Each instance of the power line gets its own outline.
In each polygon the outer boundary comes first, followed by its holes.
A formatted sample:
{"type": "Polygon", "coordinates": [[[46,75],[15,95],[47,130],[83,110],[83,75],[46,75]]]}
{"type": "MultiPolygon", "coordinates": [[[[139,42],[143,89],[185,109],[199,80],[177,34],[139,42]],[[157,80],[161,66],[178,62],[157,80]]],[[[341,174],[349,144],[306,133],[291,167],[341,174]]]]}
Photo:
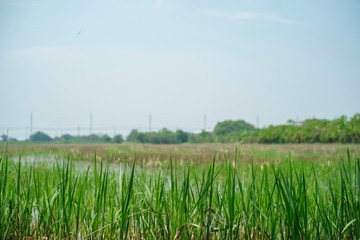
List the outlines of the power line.
{"type": "Polygon", "coordinates": [[[152,123],[152,117],[150,112],[149,117],[149,132],[151,132],[152,128],[151,130],[152,125],[151,127],[152,123]]]}
{"type": "MultiPolygon", "coordinates": [[[[42,118],[37,118],[36,127],[34,124],[34,113],[30,112],[28,120],[29,125],[25,123],[22,128],[20,125],[6,126],[0,126],[0,133],[6,129],[9,129],[9,134],[21,139],[29,139],[31,135],[38,131],[48,132],[52,136],[57,136],[66,134],[77,135],[79,136],[89,134],[101,134],[116,135],[117,133],[126,134],[136,128],[133,121],[131,125],[127,122],[121,121],[119,125],[109,123],[108,125],[98,126],[94,126],[93,112],[90,112],[88,120],[89,125],[86,126],[86,117],[85,119],[85,123],[77,123],[69,125],[68,123],[61,121],[61,123],[52,121],[44,122],[42,118]]],[[[194,120],[176,120],[176,124],[170,124],[177,127],[175,129],[180,127],[186,131],[195,132],[208,129],[208,124],[213,125],[213,123],[207,119],[207,115],[203,114],[203,126],[199,128],[193,126],[198,126],[198,121],[194,120]],[[188,125],[181,127],[182,124],[188,125]],[[191,123],[192,127],[187,123],[191,123]]],[[[166,117],[160,119],[162,123],[158,122],[159,126],[154,125],[151,111],[148,115],[148,128],[143,128],[143,130],[151,132],[160,130],[164,127],[174,130],[174,127],[170,126],[163,121],[166,117]]],[[[139,122],[144,119],[144,115],[141,119],[140,117],[136,120],[139,122]]],[[[16,121],[12,121],[14,124],[16,121]]]]}
{"type": "Polygon", "coordinates": [[[90,113],[90,134],[92,134],[92,127],[93,121],[92,123],[93,119],[92,113],[90,113]]]}
{"type": "Polygon", "coordinates": [[[204,114],[204,131],[208,130],[207,129],[207,116],[208,115],[204,114]]]}
{"type": "Polygon", "coordinates": [[[29,140],[31,135],[32,135],[33,125],[33,114],[31,111],[30,118],[30,131],[29,140]]]}

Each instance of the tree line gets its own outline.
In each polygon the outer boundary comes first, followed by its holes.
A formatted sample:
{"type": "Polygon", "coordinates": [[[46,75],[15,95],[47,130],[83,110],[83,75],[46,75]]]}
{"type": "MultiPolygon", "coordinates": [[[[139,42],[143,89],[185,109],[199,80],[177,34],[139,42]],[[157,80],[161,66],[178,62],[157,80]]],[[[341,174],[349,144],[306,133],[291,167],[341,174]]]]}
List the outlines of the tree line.
{"type": "MultiPolygon", "coordinates": [[[[243,120],[228,120],[217,123],[213,131],[204,131],[197,133],[192,133],[181,130],[172,131],[168,129],[164,128],[158,131],[147,132],[143,132],[136,130],[132,130],[125,140],[120,133],[112,138],[105,134],[93,134],[85,136],[73,136],[69,134],[65,134],[59,137],[52,138],[44,132],[37,132],[31,135],[29,141],[34,142],[84,143],[121,143],[125,141],[135,143],[168,144],[195,143],[232,143],[236,142],[245,143],[262,143],[266,144],[299,143],[360,143],[360,112],[349,118],[342,116],[333,120],[311,118],[300,122],[292,120],[288,120],[286,124],[280,125],[272,125],[262,128],[257,128],[251,124],[243,120]]],[[[16,139],[7,137],[6,135],[2,135],[2,141],[17,141],[16,139]]]]}
{"type": "Polygon", "coordinates": [[[127,136],[127,141],[131,142],[159,144],[178,143],[214,143],[218,142],[223,143],[235,143],[233,142],[250,143],[278,144],[287,143],[360,143],[360,114],[354,114],[349,120],[346,116],[342,116],[333,120],[319,119],[314,118],[305,120],[301,122],[297,122],[293,120],[288,120],[286,124],[280,125],[272,125],[259,129],[243,120],[228,120],[217,123],[213,131],[203,131],[199,133],[191,133],[178,130],[174,132],[164,128],[157,132],[142,132],[134,130],[127,136]]]}

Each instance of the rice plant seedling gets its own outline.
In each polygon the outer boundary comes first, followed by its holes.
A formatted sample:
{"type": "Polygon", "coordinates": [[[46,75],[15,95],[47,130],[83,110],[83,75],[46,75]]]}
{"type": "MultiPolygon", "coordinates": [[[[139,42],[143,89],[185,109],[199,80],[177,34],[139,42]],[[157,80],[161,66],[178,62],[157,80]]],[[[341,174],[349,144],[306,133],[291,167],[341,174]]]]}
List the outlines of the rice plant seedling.
{"type": "Polygon", "coordinates": [[[0,239],[193,239],[360,239],[360,159],[349,151],[344,151],[338,161],[327,162],[305,161],[294,158],[291,154],[278,161],[255,162],[243,161],[239,150],[231,153],[216,154],[206,163],[185,162],[181,164],[170,155],[157,167],[146,167],[138,163],[142,161],[141,157],[134,155],[117,163],[104,159],[99,160],[95,154],[83,166],[72,160],[70,155],[66,157],[56,156],[54,162],[27,161],[21,157],[11,158],[5,148],[0,158],[0,239]]]}

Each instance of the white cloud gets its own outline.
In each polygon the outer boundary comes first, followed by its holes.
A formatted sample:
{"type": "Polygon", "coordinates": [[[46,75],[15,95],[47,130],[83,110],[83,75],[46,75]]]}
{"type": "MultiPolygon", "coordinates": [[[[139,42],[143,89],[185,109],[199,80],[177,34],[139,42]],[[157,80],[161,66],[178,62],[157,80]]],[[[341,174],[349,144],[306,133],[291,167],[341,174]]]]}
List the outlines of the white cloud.
{"type": "Polygon", "coordinates": [[[227,20],[236,21],[255,21],[274,22],[286,24],[299,24],[299,22],[281,17],[280,17],[276,15],[257,12],[240,11],[234,12],[226,11],[212,10],[205,10],[205,14],[209,15],[207,16],[222,18],[227,20]]]}

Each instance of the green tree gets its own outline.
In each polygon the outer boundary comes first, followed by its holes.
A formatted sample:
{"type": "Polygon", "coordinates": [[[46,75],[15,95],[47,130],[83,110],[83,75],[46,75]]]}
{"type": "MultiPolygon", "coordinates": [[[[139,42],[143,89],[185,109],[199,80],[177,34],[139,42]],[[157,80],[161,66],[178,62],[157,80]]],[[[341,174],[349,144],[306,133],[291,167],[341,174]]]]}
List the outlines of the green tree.
{"type": "Polygon", "coordinates": [[[39,131],[37,132],[36,132],[30,136],[30,140],[34,142],[48,142],[52,141],[52,138],[50,136],[43,132],[39,131]]]}
{"type": "Polygon", "coordinates": [[[145,143],[145,134],[134,129],[130,133],[127,137],[127,141],[131,142],[144,143],[145,143]]]}
{"type": "Polygon", "coordinates": [[[311,119],[307,119],[303,121],[300,129],[301,141],[304,143],[328,142],[334,142],[335,135],[332,131],[328,131],[329,129],[327,131],[327,125],[328,125],[330,121],[325,119],[319,119],[313,118],[311,119]]]}
{"type": "Polygon", "coordinates": [[[207,143],[216,142],[216,136],[212,133],[204,131],[200,132],[202,133],[192,134],[190,134],[188,141],[192,143],[207,143]]]}
{"type": "Polygon", "coordinates": [[[8,140],[8,136],[4,134],[1,136],[1,141],[6,142],[8,140]]]}
{"type": "Polygon", "coordinates": [[[214,131],[215,135],[219,136],[223,136],[234,132],[240,132],[251,131],[255,130],[255,127],[251,124],[243,120],[228,120],[221,122],[217,123],[214,129],[214,131]]]}
{"type": "Polygon", "coordinates": [[[111,137],[110,137],[106,134],[102,134],[104,135],[100,135],[99,138],[100,141],[98,142],[102,142],[109,143],[112,141],[111,137]]]}
{"type": "Polygon", "coordinates": [[[112,140],[113,143],[122,143],[124,140],[122,135],[120,134],[118,134],[114,136],[112,140]]]}
{"type": "Polygon", "coordinates": [[[352,118],[350,119],[348,123],[349,133],[351,140],[351,142],[355,143],[359,143],[360,141],[360,113],[356,113],[358,114],[354,114],[352,118]]]}
{"type": "Polygon", "coordinates": [[[184,143],[188,141],[189,135],[187,132],[181,130],[177,130],[175,133],[177,143],[184,143]]]}
{"type": "Polygon", "coordinates": [[[171,131],[166,128],[164,128],[157,132],[153,132],[145,133],[145,142],[156,144],[172,144],[177,143],[177,141],[175,133],[171,131]]]}
{"type": "Polygon", "coordinates": [[[72,135],[68,134],[65,134],[60,137],[60,141],[69,142],[74,138],[72,135]]]}

